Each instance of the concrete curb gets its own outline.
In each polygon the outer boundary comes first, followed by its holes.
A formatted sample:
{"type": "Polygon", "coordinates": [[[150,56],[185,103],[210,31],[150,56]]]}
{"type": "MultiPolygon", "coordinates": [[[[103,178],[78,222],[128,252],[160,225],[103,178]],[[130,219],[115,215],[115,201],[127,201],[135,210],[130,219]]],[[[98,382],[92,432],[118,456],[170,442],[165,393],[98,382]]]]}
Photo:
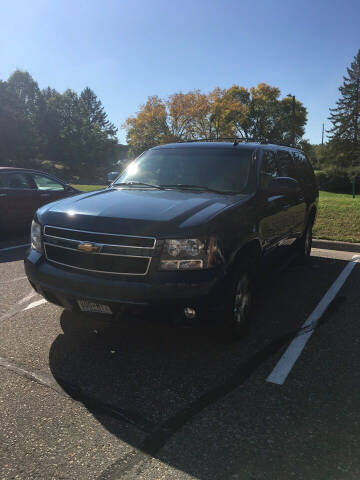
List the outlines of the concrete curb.
{"type": "Polygon", "coordinates": [[[344,251],[351,252],[360,253],[360,243],[355,243],[335,241],[332,241],[320,239],[315,239],[314,237],[312,244],[313,248],[332,250],[344,251]]]}

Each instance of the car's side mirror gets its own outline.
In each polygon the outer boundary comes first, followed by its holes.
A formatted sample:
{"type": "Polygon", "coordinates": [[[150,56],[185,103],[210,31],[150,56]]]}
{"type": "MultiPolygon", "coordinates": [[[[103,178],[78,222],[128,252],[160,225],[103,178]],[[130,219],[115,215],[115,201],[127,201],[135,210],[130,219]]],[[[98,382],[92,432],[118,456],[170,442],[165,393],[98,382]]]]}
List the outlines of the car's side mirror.
{"type": "Polygon", "coordinates": [[[287,177],[276,177],[271,180],[266,190],[269,196],[278,195],[284,195],[297,192],[299,189],[299,184],[295,179],[287,177]]]}
{"type": "Polygon", "coordinates": [[[66,192],[68,192],[73,193],[77,191],[77,190],[73,188],[70,184],[65,184],[64,188],[66,192]]]}

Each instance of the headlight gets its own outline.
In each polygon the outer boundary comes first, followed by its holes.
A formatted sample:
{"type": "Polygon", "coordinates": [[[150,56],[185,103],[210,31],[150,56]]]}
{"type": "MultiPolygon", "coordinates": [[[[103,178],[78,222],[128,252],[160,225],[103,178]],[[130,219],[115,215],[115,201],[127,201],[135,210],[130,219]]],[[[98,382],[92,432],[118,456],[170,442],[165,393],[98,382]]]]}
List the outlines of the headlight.
{"type": "Polygon", "coordinates": [[[182,240],[165,240],[165,253],[167,253],[172,257],[177,257],[182,256],[189,257],[195,257],[201,254],[204,249],[205,245],[201,240],[197,239],[186,239],[182,240]]]}
{"type": "Polygon", "coordinates": [[[213,247],[215,244],[214,237],[212,237],[207,241],[195,238],[189,239],[171,239],[165,240],[163,252],[160,262],[160,270],[196,270],[213,267],[218,261],[214,262],[213,247]]]}
{"type": "Polygon", "coordinates": [[[31,248],[36,251],[40,253],[42,252],[41,228],[41,227],[37,222],[33,220],[31,226],[31,248]]]}

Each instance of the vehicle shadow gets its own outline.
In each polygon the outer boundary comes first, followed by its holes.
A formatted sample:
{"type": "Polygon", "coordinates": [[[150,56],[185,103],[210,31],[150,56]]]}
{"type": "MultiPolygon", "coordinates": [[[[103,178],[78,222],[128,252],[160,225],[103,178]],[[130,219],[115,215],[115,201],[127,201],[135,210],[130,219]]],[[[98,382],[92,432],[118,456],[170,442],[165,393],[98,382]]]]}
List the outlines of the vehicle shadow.
{"type": "MultiPolygon", "coordinates": [[[[151,311],[136,316],[128,314],[122,319],[111,323],[94,317],[88,317],[65,311],[61,315],[60,321],[63,333],[54,340],[49,353],[50,368],[56,380],[73,398],[82,401],[103,426],[124,441],[131,442],[122,432],[113,418],[126,419],[145,433],[144,446],[134,445],[146,453],[161,459],[159,449],[174,432],[205,407],[215,402],[242,382],[264,361],[294,336],[346,263],[338,260],[314,257],[308,266],[290,266],[281,275],[273,274],[259,289],[253,315],[254,321],[247,337],[238,341],[231,339],[219,326],[183,328],[162,320],[171,314],[164,311],[161,319],[151,311]]],[[[185,462],[176,456],[171,461],[174,467],[198,478],[209,479],[218,478],[221,464],[216,472],[205,474],[190,462],[185,462]]],[[[223,449],[230,440],[224,432],[223,449]]],[[[221,478],[235,478],[225,473],[221,478]]],[[[236,459],[232,459],[235,473],[236,469],[236,459]]],[[[221,432],[217,431],[217,442],[221,437],[221,432]]]]}

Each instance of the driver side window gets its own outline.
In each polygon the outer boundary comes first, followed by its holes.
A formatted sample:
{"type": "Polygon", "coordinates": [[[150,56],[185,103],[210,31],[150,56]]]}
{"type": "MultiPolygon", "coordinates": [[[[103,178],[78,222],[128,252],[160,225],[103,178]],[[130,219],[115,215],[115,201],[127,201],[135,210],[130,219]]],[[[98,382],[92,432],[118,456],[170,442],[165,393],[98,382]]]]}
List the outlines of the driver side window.
{"type": "Polygon", "coordinates": [[[260,175],[260,185],[263,189],[267,189],[268,186],[272,179],[272,178],[280,176],[280,173],[278,163],[274,153],[269,151],[264,153],[261,166],[260,175]]]}

